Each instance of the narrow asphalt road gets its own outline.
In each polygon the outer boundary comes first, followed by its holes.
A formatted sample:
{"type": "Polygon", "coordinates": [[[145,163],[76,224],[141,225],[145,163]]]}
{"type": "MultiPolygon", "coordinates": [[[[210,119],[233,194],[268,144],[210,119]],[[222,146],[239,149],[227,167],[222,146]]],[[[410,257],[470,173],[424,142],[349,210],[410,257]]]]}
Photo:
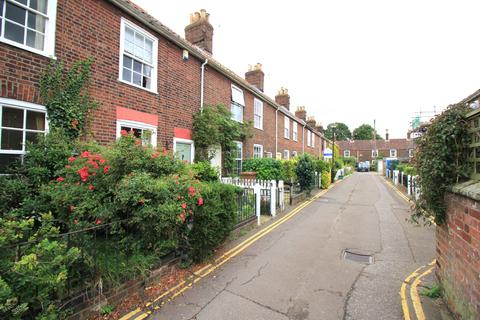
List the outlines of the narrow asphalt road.
{"type": "Polygon", "coordinates": [[[256,319],[403,319],[399,295],[399,289],[404,278],[419,266],[431,261],[434,256],[434,229],[413,225],[406,221],[409,216],[409,206],[383,181],[383,177],[373,173],[355,173],[292,218],[264,237],[180,296],[166,304],[149,318],[158,320],[191,319],[201,320],[256,319]],[[342,251],[348,249],[374,254],[374,263],[369,265],[343,259],[342,251]]]}

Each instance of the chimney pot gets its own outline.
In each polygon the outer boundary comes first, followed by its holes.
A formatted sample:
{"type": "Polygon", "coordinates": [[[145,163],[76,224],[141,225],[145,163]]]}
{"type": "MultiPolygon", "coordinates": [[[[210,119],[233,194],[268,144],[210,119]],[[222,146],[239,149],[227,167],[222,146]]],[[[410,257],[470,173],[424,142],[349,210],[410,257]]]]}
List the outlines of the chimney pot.
{"type": "Polygon", "coordinates": [[[261,91],[263,92],[264,90],[264,74],[262,70],[262,66],[259,62],[253,66],[249,64],[248,70],[245,74],[245,80],[249,83],[257,88],[261,91]]]}
{"type": "Polygon", "coordinates": [[[210,53],[212,53],[213,41],[213,26],[209,22],[209,15],[205,9],[201,9],[200,12],[196,12],[190,15],[190,24],[185,27],[185,39],[193,44],[210,53]]]}
{"type": "Polygon", "coordinates": [[[306,111],[304,106],[299,106],[295,112],[295,116],[298,118],[299,118],[304,121],[306,121],[306,111]]]}
{"type": "Polygon", "coordinates": [[[288,93],[288,89],[281,87],[281,88],[278,92],[278,93],[275,97],[275,102],[283,106],[287,109],[290,110],[290,97],[288,93]]]}

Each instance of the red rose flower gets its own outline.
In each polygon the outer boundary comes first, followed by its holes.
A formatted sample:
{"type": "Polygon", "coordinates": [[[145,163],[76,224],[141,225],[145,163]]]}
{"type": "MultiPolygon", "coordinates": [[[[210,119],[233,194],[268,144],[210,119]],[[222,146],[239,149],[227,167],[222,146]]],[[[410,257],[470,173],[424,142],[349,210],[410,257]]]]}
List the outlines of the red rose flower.
{"type": "Polygon", "coordinates": [[[106,161],[106,160],[102,158],[100,159],[99,160],[100,164],[104,164],[106,161]]]}
{"type": "Polygon", "coordinates": [[[195,188],[192,186],[191,185],[188,189],[190,196],[194,196],[195,194],[195,188]]]}
{"type": "Polygon", "coordinates": [[[107,174],[110,168],[110,166],[105,166],[103,169],[104,174],[107,174]]]}
{"type": "Polygon", "coordinates": [[[152,154],[151,158],[154,159],[158,157],[159,157],[160,153],[158,152],[154,152],[156,153],[152,154]]]}
{"type": "Polygon", "coordinates": [[[71,205],[69,206],[69,210],[72,214],[75,208],[73,205],[71,205]]]}
{"type": "Polygon", "coordinates": [[[82,152],[81,156],[84,158],[87,158],[91,156],[90,152],[89,151],[86,151],[82,152]]]}
{"type": "Polygon", "coordinates": [[[101,220],[97,218],[95,222],[96,225],[99,225],[103,222],[101,220]]]}
{"type": "Polygon", "coordinates": [[[180,200],[181,198],[182,197],[178,195],[177,198],[177,200],[180,200]]]}
{"type": "Polygon", "coordinates": [[[66,169],[70,169],[72,167],[70,165],[66,165],[65,167],[66,169]]]}
{"type": "Polygon", "coordinates": [[[182,212],[179,216],[183,223],[184,221],[185,223],[186,218],[185,220],[185,214],[183,213],[182,212]]]}
{"type": "Polygon", "coordinates": [[[58,177],[56,180],[56,181],[61,182],[65,180],[63,177],[58,177]]]}
{"type": "Polygon", "coordinates": [[[182,205],[181,205],[184,210],[187,206],[187,204],[186,203],[182,203],[182,205]]]}
{"type": "Polygon", "coordinates": [[[127,130],[123,129],[120,131],[120,133],[123,137],[124,136],[128,134],[127,130]]]}
{"type": "Polygon", "coordinates": [[[175,185],[179,185],[179,182],[178,181],[174,182],[177,184],[175,185]]]}
{"type": "Polygon", "coordinates": [[[88,167],[84,166],[84,167],[78,170],[77,173],[79,174],[82,181],[85,182],[88,180],[89,173],[88,171],[88,167]]]}
{"type": "Polygon", "coordinates": [[[197,203],[199,206],[203,205],[204,203],[203,198],[198,198],[197,203]]]}
{"type": "Polygon", "coordinates": [[[90,190],[94,190],[94,186],[93,185],[89,185],[88,188],[90,190]]]}
{"type": "Polygon", "coordinates": [[[68,160],[70,163],[76,160],[76,158],[72,156],[73,157],[69,157],[68,160]]]}

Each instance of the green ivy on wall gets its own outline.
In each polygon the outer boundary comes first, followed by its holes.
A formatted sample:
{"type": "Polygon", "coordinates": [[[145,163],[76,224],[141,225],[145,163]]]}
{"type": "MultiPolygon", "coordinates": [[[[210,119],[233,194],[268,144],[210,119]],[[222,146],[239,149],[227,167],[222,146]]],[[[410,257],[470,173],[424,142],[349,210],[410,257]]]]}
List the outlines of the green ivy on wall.
{"type": "Polygon", "coordinates": [[[83,133],[87,126],[87,117],[89,112],[97,106],[96,102],[89,95],[88,88],[91,77],[91,69],[94,59],[90,57],[85,60],[75,62],[70,69],[66,70],[62,62],[52,62],[42,76],[40,82],[40,95],[43,103],[47,109],[49,124],[52,129],[63,129],[67,136],[71,138],[77,138],[83,133]]]}

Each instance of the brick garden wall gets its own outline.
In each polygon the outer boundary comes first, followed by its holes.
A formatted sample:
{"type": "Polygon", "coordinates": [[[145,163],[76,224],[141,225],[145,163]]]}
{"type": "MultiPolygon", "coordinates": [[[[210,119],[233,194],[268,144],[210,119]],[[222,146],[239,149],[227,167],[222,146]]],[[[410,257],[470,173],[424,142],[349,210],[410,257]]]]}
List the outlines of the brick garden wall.
{"type": "Polygon", "coordinates": [[[445,295],[445,299],[450,309],[462,319],[480,319],[480,204],[479,202],[463,196],[451,193],[446,197],[447,209],[447,219],[445,224],[437,227],[436,233],[437,239],[437,276],[444,289],[445,295]]]}

